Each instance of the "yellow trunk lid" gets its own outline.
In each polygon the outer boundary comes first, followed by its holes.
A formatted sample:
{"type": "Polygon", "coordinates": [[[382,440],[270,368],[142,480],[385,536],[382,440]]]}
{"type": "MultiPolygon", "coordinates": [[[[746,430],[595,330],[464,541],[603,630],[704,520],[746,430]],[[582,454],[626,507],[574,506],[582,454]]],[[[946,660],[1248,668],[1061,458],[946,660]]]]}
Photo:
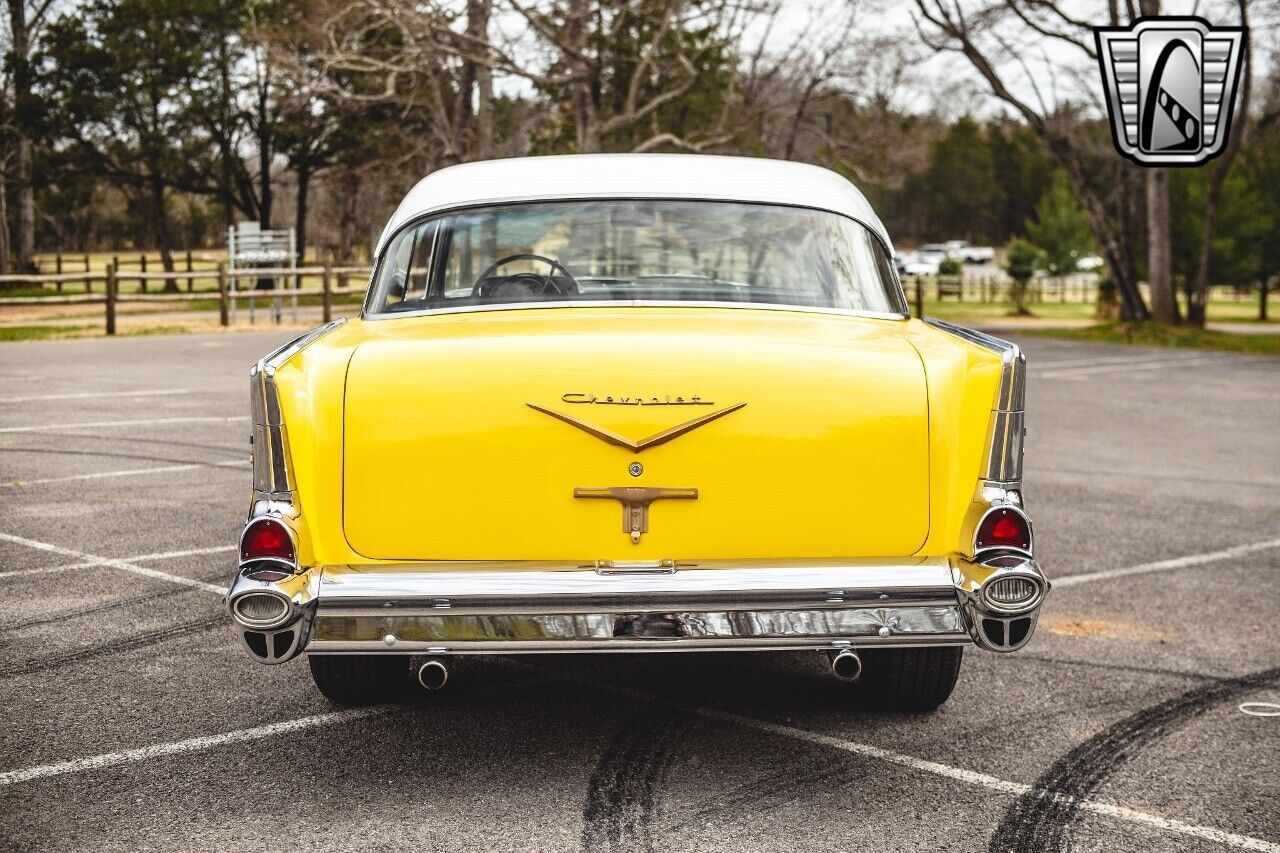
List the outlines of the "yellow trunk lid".
{"type": "Polygon", "coordinates": [[[644,561],[909,555],[921,548],[929,527],[928,403],[922,362],[894,321],[751,309],[561,308],[386,321],[353,354],[347,373],[343,435],[343,525],[349,545],[365,558],[394,560],[497,560],[644,561]]]}

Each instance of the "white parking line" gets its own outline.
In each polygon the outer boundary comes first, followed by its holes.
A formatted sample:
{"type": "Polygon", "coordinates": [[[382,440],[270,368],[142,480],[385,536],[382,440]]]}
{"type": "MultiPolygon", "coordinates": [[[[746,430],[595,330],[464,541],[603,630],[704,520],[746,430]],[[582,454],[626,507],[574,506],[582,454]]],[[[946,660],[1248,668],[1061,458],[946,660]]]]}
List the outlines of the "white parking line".
{"type": "Polygon", "coordinates": [[[1092,376],[1106,374],[1121,374],[1134,371],[1141,371],[1188,365],[1198,365],[1217,361],[1218,359],[1206,357],[1188,358],[1169,359],[1124,365],[1102,365],[1036,372],[1036,378],[1049,378],[1082,379],[1092,376]]]}
{"type": "Polygon", "coordinates": [[[713,709],[694,706],[678,706],[704,717],[733,723],[777,735],[832,748],[1014,796],[1022,796],[1036,789],[1060,802],[1074,802],[1081,810],[1173,833],[1219,843],[1239,849],[1280,853],[1280,844],[1203,825],[1193,824],[1108,803],[1087,799],[1079,799],[1038,789],[1031,786],[854,741],[850,741],[789,726],[766,722],[713,709]]]}
{"type": "Polygon", "coordinates": [[[1081,810],[1170,832],[1215,842],[1241,849],[1280,853],[1280,844],[1203,825],[1193,824],[1108,803],[1054,793],[1028,785],[855,741],[847,740],[791,726],[768,722],[708,707],[667,701],[659,697],[633,689],[544,669],[521,662],[507,661],[509,665],[560,681],[603,690],[625,697],[665,705],[712,720],[726,722],[776,735],[827,747],[1014,796],[1021,796],[1036,790],[1063,803],[1074,802],[1081,810]]]}
{"type": "Polygon", "coordinates": [[[0,398],[0,403],[13,403],[43,401],[72,400],[108,397],[143,397],[184,395],[190,392],[186,389],[161,389],[157,390],[101,392],[89,392],[20,396],[0,398]]]}
{"type": "Polygon", "coordinates": [[[147,426],[168,424],[191,423],[228,422],[247,421],[248,416],[232,416],[228,417],[180,417],[72,423],[47,425],[7,427],[0,428],[0,433],[24,433],[73,429],[130,426],[147,426]]]}
{"type": "MultiPolygon", "coordinates": [[[[228,552],[237,550],[237,545],[230,544],[203,548],[153,553],[120,558],[123,562],[134,563],[152,560],[168,559],[228,552]]],[[[93,560],[64,564],[48,567],[0,572],[0,579],[11,577],[52,573],[75,569],[96,567],[101,565],[101,560],[93,560]]]]}
{"type": "Polygon", "coordinates": [[[172,755],[205,750],[228,744],[248,742],[285,734],[290,734],[335,723],[351,721],[387,713],[387,708],[375,707],[331,712],[255,727],[168,743],[164,743],[39,766],[31,767],[0,773],[0,787],[55,776],[80,772],[172,755]]]}
{"type": "Polygon", "coordinates": [[[1237,546],[1220,551],[1174,558],[1126,567],[1060,577],[1051,579],[1054,588],[1067,587],[1094,581],[1177,569],[1245,556],[1262,551],[1280,547],[1280,538],[1266,541],[1237,546]]]}
{"type": "MultiPolygon", "coordinates": [[[[1021,796],[1036,790],[1061,802],[1074,802],[1080,810],[1177,834],[1247,850],[1280,853],[1280,844],[1204,825],[1190,823],[1105,802],[1075,798],[1020,783],[856,741],[847,740],[791,726],[759,720],[708,707],[672,703],[673,707],[713,720],[727,722],[763,732],[835,749],[1012,796],[1021,796]]],[[[2,772],[0,776],[0,787],[51,777],[186,753],[203,751],[230,744],[248,742],[388,713],[388,708],[382,706],[326,713],[254,727],[2,772]]],[[[658,697],[638,691],[592,681],[591,686],[647,702],[667,704],[658,697]]],[[[586,680],[545,671],[518,663],[519,668],[536,671],[563,681],[587,684],[586,680]]]]}
{"type": "Polygon", "coordinates": [[[1181,358],[1195,358],[1200,357],[1193,353],[1188,353],[1184,356],[1162,352],[1137,356],[1107,357],[1083,357],[1053,361],[1045,361],[1035,360],[1028,363],[1033,370],[1053,370],[1099,366],[1113,366],[1144,363],[1156,361],[1164,362],[1181,358]]]}
{"type": "Polygon", "coordinates": [[[94,565],[114,568],[140,575],[150,577],[200,589],[220,595],[226,592],[226,588],[214,584],[137,565],[123,560],[113,559],[5,533],[0,533],[0,540],[12,542],[48,552],[80,559],[94,565]]]}
{"type": "MultiPolygon", "coordinates": [[[[1021,796],[1036,790],[1061,802],[1074,802],[1080,810],[1152,828],[1246,850],[1280,853],[1280,844],[1204,825],[1194,824],[1100,801],[1072,798],[1028,785],[867,744],[709,708],[675,703],[676,707],[693,714],[839,750],[1013,796],[1021,796]]],[[[202,751],[229,744],[246,742],[386,713],[387,708],[379,707],[326,713],[261,726],[8,771],[0,773],[0,787],[50,777],[184,753],[202,751]]],[[[1056,584],[1065,585],[1137,573],[1172,569],[1244,555],[1280,546],[1280,538],[1210,553],[1059,579],[1056,584]]],[[[111,566],[221,593],[217,586],[152,570],[123,561],[104,558],[0,532],[0,538],[42,550],[90,559],[86,564],[111,566]]],[[[591,682],[614,693],[653,702],[663,702],[660,698],[627,688],[591,682]]],[[[166,552],[133,559],[179,556],[186,552],[166,552]]],[[[543,671],[559,680],[578,682],[585,680],[543,671]]],[[[523,669],[542,671],[524,664],[514,664],[523,669]]],[[[201,549],[202,554],[220,549],[201,549]]]]}
{"type": "Polygon", "coordinates": [[[246,460],[227,460],[207,463],[194,463],[145,468],[92,473],[26,480],[18,480],[0,483],[0,488],[12,488],[71,481],[112,478],[127,476],[178,472],[202,468],[215,467],[222,468],[247,466],[251,463],[246,460]]]}

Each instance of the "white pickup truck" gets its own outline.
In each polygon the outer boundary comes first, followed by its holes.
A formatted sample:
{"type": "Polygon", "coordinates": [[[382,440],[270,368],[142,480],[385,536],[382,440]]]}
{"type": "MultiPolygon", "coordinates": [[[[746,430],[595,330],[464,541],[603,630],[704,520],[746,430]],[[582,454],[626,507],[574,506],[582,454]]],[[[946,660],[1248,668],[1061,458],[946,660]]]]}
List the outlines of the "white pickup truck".
{"type": "Polygon", "coordinates": [[[971,264],[989,263],[994,260],[995,252],[992,247],[974,246],[962,240],[954,240],[943,243],[949,257],[971,264]]]}

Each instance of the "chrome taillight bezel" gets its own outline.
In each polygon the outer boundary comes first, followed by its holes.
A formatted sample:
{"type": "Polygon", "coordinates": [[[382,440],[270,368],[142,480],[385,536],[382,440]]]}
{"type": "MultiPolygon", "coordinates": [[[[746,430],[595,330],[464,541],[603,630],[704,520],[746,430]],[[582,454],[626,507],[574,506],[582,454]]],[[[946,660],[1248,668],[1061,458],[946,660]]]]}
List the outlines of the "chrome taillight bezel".
{"type": "Polygon", "coordinates": [[[1032,557],[1034,552],[1034,526],[1029,516],[1020,506],[1006,502],[1000,502],[992,505],[980,516],[973,529],[972,552],[977,559],[989,554],[1003,553],[1013,553],[1032,557]],[[1026,527],[1027,533],[1027,544],[1025,548],[1006,544],[984,545],[980,542],[981,531],[988,518],[994,514],[1008,511],[1021,518],[1026,527]]]}

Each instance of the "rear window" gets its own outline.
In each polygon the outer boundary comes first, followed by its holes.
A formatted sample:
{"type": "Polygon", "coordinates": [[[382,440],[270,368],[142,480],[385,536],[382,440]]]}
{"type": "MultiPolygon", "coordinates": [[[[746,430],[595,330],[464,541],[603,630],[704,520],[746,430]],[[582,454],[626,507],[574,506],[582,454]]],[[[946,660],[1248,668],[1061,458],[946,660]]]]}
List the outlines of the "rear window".
{"type": "Polygon", "coordinates": [[[656,301],[769,304],[841,309],[897,315],[905,313],[905,301],[885,249],[865,225],[834,213],[774,205],[701,201],[651,200],[594,200],[497,206],[449,213],[413,224],[396,234],[383,254],[365,313],[376,315],[459,307],[547,302],[656,301]]]}

